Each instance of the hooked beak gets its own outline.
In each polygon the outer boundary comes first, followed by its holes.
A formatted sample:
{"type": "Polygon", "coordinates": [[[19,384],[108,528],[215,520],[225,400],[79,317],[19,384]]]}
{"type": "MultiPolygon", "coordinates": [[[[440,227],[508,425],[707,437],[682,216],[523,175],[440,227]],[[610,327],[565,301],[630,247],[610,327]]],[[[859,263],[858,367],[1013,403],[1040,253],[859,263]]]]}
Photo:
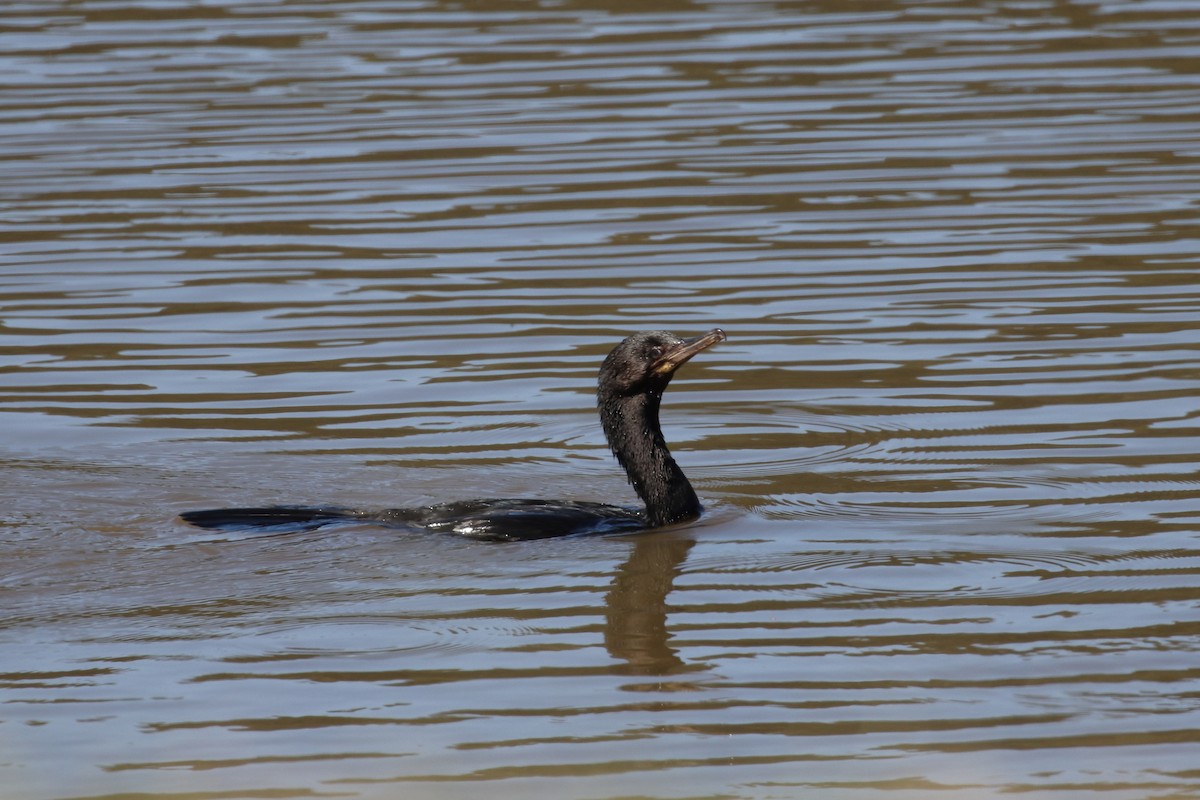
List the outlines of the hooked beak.
{"type": "Polygon", "coordinates": [[[727,338],[725,332],[719,328],[714,329],[699,336],[684,340],[666,351],[651,367],[651,373],[658,375],[669,375],[699,352],[727,338]]]}

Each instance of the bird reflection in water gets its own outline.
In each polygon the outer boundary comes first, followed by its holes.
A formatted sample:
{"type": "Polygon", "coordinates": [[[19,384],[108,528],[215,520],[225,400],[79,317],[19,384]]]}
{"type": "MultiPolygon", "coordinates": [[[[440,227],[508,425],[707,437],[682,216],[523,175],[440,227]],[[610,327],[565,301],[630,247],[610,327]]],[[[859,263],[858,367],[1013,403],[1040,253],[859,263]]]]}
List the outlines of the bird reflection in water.
{"type": "Polygon", "coordinates": [[[610,589],[605,599],[604,644],[611,657],[627,662],[621,670],[634,675],[661,676],[676,675],[703,667],[688,667],[671,645],[668,627],[668,599],[694,541],[677,530],[651,536],[640,536],[633,540],[633,547],[628,560],[618,567],[610,589]]]}

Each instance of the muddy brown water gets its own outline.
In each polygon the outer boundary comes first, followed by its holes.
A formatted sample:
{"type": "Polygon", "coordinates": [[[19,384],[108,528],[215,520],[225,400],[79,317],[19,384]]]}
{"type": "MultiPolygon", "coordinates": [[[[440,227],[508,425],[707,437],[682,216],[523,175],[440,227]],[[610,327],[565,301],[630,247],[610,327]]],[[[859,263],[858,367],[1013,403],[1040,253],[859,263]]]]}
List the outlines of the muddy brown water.
{"type": "Polygon", "coordinates": [[[1200,798],[1200,10],[1191,2],[752,3],[133,2],[10,4],[2,13],[0,300],[0,782],[5,800],[81,798],[954,798],[1200,798]],[[357,525],[287,536],[204,533],[177,523],[177,512],[210,505],[326,502],[380,508],[470,497],[523,496],[635,501],[599,434],[592,393],[598,361],[627,332],[651,327],[691,334],[717,325],[730,339],[686,366],[664,400],[666,436],[708,507],[698,524],[649,535],[490,545],[357,525]]]}

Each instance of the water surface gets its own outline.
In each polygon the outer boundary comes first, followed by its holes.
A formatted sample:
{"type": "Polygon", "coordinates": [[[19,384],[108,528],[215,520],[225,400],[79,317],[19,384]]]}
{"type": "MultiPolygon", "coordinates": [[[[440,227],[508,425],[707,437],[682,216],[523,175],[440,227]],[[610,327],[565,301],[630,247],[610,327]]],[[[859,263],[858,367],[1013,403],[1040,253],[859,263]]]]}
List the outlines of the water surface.
{"type": "Polygon", "coordinates": [[[0,478],[6,488],[0,532],[0,782],[11,800],[156,797],[957,798],[1200,797],[1200,481],[1199,15],[1189,2],[860,3],[351,3],[35,3],[5,11],[0,247],[0,478]],[[663,403],[667,437],[709,508],[699,524],[650,535],[492,545],[357,525],[287,536],[216,535],[179,524],[178,511],[215,505],[334,502],[372,509],[486,495],[635,501],[599,434],[592,393],[599,359],[627,332],[654,327],[692,334],[717,325],[731,338],[684,367],[663,403]]]}

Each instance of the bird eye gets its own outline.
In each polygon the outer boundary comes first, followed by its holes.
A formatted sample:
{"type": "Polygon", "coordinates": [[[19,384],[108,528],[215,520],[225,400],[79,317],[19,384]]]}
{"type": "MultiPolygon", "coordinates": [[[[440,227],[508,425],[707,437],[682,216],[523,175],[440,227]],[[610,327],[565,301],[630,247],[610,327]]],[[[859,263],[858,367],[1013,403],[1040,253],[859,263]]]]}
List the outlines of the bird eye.
{"type": "Polygon", "coordinates": [[[663,354],[663,348],[660,346],[655,346],[650,349],[649,354],[650,359],[656,359],[660,358],[663,354]]]}

